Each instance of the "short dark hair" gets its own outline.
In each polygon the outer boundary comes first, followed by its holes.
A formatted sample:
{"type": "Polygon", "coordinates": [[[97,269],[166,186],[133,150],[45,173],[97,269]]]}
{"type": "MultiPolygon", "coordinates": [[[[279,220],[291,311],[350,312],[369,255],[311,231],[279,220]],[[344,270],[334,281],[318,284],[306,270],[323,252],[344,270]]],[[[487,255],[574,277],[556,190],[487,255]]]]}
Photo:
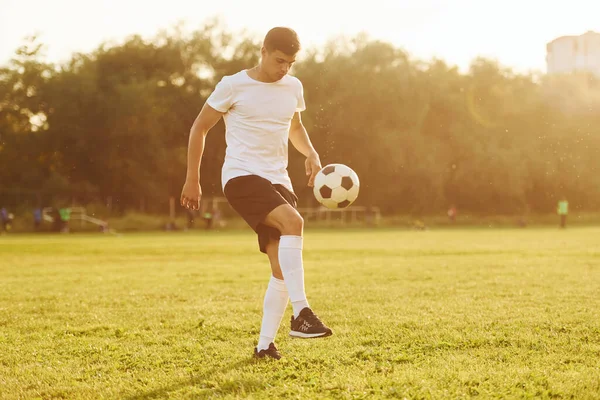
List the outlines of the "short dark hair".
{"type": "Polygon", "coordinates": [[[301,48],[298,36],[296,32],[290,28],[284,27],[274,27],[266,34],[263,45],[269,52],[276,50],[279,50],[287,55],[295,55],[301,48]]]}

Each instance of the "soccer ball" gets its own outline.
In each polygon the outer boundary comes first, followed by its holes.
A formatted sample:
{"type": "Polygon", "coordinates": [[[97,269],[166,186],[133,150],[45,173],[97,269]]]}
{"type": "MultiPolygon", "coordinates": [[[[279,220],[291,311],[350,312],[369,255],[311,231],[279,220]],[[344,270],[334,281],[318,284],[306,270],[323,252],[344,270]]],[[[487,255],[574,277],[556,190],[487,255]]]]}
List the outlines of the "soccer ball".
{"type": "Polygon", "coordinates": [[[345,208],[352,204],[356,199],[358,195],[360,185],[358,175],[349,167],[342,164],[329,164],[321,169],[315,177],[313,190],[315,197],[321,204],[330,209],[338,209],[345,208]]]}

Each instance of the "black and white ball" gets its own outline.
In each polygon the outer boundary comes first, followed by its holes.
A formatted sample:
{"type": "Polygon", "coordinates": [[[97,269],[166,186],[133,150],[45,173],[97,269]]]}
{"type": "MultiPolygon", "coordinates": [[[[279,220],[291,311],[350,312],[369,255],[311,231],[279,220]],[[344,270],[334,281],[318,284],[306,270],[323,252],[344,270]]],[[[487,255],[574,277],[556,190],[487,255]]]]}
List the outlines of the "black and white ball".
{"type": "Polygon", "coordinates": [[[357,174],[348,166],[341,164],[329,164],[322,168],[315,177],[313,192],[316,198],[322,205],[330,209],[338,209],[345,208],[352,204],[358,196],[360,184],[357,174]]]}

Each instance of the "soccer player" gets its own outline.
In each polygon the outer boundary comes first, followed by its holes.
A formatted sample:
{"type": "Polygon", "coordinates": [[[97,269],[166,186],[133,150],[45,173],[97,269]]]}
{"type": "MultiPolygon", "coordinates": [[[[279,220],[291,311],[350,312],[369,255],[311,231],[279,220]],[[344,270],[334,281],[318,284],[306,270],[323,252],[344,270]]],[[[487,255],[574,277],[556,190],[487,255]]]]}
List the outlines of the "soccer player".
{"type": "Polygon", "coordinates": [[[296,209],[297,201],[288,173],[288,141],[307,158],[305,163],[308,186],[313,186],[316,173],[321,169],[320,159],[310,140],[299,114],[305,109],[302,83],[288,74],[300,49],[300,43],[295,30],[278,26],[270,30],[264,38],[259,65],[232,75],[223,77],[209,97],[193,124],[189,137],[186,180],[181,195],[181,206],[198,210],[201,196],[200,180],[200,164],[208,131],[223,117],[226,125],[226,153],[222,171],[222,185],[224,194],[231,206],[257,234],[259,249],[268,256],[272,273],[264,299],[262,324],[258,343],[254,350],[255,357],[281,359],[273,341],[290,298],[293,309],[290,336],[301,338],[328,337],[333,333],[315,314],[309,306],[305,292],[302,251],[304,221],[296,209]]]}
{"type": "Polygon", "coordinates": [[[569,206],[567,199],[563,196],[559,202],[558,203],[557,208],[557,212],[560,217],[560,228],[566,228],[566,223],[568,212],[568,204],[569,206]]]}

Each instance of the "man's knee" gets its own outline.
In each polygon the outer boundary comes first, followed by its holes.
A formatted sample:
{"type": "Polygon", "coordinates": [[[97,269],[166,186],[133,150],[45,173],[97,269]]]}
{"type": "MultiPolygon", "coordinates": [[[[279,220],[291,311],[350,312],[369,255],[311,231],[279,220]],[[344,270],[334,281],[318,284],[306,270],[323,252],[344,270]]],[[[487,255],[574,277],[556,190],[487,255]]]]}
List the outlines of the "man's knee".
{"type": "Polygon", "coordinates": [[[271,214],[267,216],[266,224],[279,230],[282,235],[301,235],[304,227],[304,221],[301,215],[295,209],[290,206],[283,208],[274,210],[271,214]]]}
{"type": "Polygon", "coordinates": [[[304,225],[304,221],[302,217],[299,213],[295,212],[294,214],[290,213],[290,215],[288,219],[287,219],[285,223],[284,230],[287,232],[294,232],[301,233],[303,230],[304,225]]]}

